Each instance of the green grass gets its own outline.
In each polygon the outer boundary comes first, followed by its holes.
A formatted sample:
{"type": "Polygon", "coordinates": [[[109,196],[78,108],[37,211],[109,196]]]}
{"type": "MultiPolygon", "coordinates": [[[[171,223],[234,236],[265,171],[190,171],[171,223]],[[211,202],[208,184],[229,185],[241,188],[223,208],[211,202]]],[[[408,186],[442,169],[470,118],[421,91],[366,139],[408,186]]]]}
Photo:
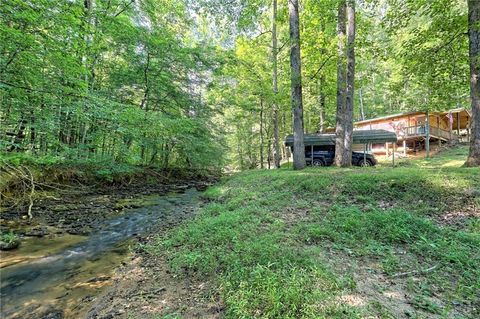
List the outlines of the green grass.
{"type": "Polygon", "coordinates": [[[365,295],[366,305],[348,305],[338,300],[344,294],[355,294],[358,281],[352,274],[338,271],[337,264],[361,265],[367,261],[379,265],[377,270],[386,278],[395,278],[395,273],[410,272],[416,274],[402,278],[409,301],[416,311],[412,316],[421,318],[426,314],[437,316],[462,315],[471,318],[480,316],[480,234],[478,217],[466,217],[453,224],[443,222],[442,216],[447,213],[470,211],[480,208],[480,169],[460,167],[465,157],[464,148],[454,148],[429,161],[417,160],[395,168],[387,167],[339,169],[335,168],[310,168],[302,171],[282,170],[259,170],[240,173],[225,179],[218,185],[207,190],[203,196],[209,201],[197,218],[157,239],[145,248],[149,253],[166,255],[173,272],[178,276],[208,278],[217,284],[217,291],[225,307],[225,318],[361,318],[366,316],[389,317],[394,316],[381,300],[370,300],[365,295]],[[327,251],[336,256],[338,260],[327,260],[327,251]]]}

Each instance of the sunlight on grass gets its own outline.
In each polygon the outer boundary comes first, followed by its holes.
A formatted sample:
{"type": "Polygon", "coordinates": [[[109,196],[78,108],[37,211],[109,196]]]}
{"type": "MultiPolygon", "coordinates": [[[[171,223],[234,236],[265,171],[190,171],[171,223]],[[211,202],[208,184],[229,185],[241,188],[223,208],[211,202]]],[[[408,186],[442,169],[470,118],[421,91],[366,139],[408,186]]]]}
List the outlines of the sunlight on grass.
{"type": "Polygon", "coordinates": [[[441,167],[460,167],[466,162],[463,160],[453,160],[448,162],[447,162],[441,165],[441,167]]]}

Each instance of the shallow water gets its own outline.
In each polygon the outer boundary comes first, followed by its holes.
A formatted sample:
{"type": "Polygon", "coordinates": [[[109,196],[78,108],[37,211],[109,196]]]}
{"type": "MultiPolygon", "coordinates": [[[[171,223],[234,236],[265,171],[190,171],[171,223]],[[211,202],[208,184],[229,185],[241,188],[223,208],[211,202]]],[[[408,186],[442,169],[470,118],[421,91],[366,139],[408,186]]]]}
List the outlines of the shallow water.
{"type": "Polygon", "coordinates": [[[129,210],[120,216],[101,222],[99,230],[88,236],[63,235],[55,238],[35,238],[22,242],[21,248],[12,252],[2,253],[0,275],[1,299],[1,318],[41,318],[48,314],[50,318],[77,318],[82,317],[87,305],[102,288],[109,283],[109,279],[116,267],[129,256],[129,244],[135,236],[147,233],[188,217],[198,203],[198,192],[194,189],[190,189],[183,193],[176,193],[148,198],[148,206],[129,210]]]}

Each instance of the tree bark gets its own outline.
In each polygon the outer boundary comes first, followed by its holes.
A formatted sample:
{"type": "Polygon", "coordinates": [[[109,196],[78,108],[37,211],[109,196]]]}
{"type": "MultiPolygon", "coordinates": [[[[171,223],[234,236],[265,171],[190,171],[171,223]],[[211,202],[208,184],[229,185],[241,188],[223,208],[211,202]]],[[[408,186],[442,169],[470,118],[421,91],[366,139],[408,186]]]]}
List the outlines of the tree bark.
{"type": "Polygon", "coordinates": [[[299,18],[299,0],[288,0],[289,13],[290,35],[291,50],[290,51],[291,79],[291,90],[294,136],[294,140],[293,169],[298,170],[302,169],[306,166],[305,159],[304,137],[303,124],[303,113],[301,71],[300,41],[299,18]]]}
{"type": "Polygon", "coordinates": [[[479,79],[480,75],[480,32],[479,28],[480,16],[480,1],[476,0],[469,0],[468,3],[469,43],[470,69],[470,90],[472,107],[471,134],[471,141],[469,155],[465,165],[471,167],[476,166],[480,166],[480,83],[479,79]]]}
{"type": "Polygon", "coordinates": [[[326,105],[326,96],[324,88],[325,82],[325,76],[323,75],[322,74],[319,80],[319,129],[319,133],[324,133],[325,131],[325,121],[326,113],[325,109],[326,105]]]}
{"type": "Polygon", "coordinates": [[[263,169],[264,167],[264,143],[263,124],[263,100],[261,97],[260,102],[260,168],[263,169]]]}
{"type": "Polygon", "coordinates": [[[345,153],[344,145],[345,135],[345,117],[344,119],[346,103],[346,54],[345,45],[346,23],[346,0],[341,0],[338,6],[337,29],[338,44],[337,45],[337,90],[336,113],[336,127],[335,150],[335,166],[342,166],[344,162],[343,157],[345,153]]]}
{"type": "Polygon", "coordinates": [[[347,65],[346,88],[346,94],[345,112],[344,116],[345,124],[344,154],[342,160],[342,166],[345,167],[351,166],[352,158],[353,125],[354,97],[355,67],[355,0],[347,0],[347,65]]]}
{"type": "Polygon", "coordinates": [[[280,168],[280,150],[279,139],[278,106],[277,102],[278,88],[278,74],[277,57],[278,53],[277,36],[277,0],[273,0],[272,17],[272,81],[274,98],[273,103],[273,137],[274,159],[274,165],[276,168],[280,168]]]}
{"type": "Polygon", "coordinates": [[[36,152],[36,139],[35,120],[35,115],[33,109],[30,112],[30,147],[33,154],[37,153],[36,152]]]}
{"type": "MultiPolygon", "coordinates": [[[[147,120],[147,116],[149,109],[149,79],[148,74],[149,76],[150,62],[150,53],[147,47],[147,50],[146,63],[143,71],[144,75],[144,94],[140,105],[140,109],[144,110],[144,117],[145,123],[147,120]]],[[[143,134],[143,140],[141,145],[140,156],[142,160],[144,163],[144,159],[146,150],[145,140],[146,141],[147,134],[145,131],[143,134]]]]}

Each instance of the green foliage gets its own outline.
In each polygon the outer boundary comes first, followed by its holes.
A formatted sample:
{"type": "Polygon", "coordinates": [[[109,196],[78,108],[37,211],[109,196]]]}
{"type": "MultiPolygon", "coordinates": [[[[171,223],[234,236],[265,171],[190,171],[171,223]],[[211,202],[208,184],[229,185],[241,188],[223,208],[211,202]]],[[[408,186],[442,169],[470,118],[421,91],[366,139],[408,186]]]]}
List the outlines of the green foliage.
{"type": "MultiPolygon", "coordinates": [[[[213,168],[228,165],[230,169],[247,169],[269,166],[273,157],[273,106],[278,108],[280,139],[291,132],[288,14],[287,2],[278,1],[278,93],[274,94],[272,84],[271,0],[238,0],[226,2],[217,0],[145,0],[135,5],[119,0],[96,0],[91,8],[86,1],[29,1],[6,0],[0,9],[0,103],[0,152],[15,151],[40,156],[64,157],[68,159],[105,158],[121,163],[190,168],[213,168]]],[[[424,0],[406,1],[379,0],[362,2],[357,7],[357,21],[355,106],[363,105],[366,117],[420,109],[445,109],[468,104],[468,72],[467,9],[465,1],[455,0],[428,1],[424,0]]],[[[305,132],[311,133],[319,131],[321,108],[325,111],[325,127],[334,125],[336,102],[336,0],[304,0],[300,12],[305,132]]],[[[355,107],[355,120],[361,117],[360,107],[355,107]]]]}
{"type": "Polygon", "coordinates": [[[19,153],[0,153],[0,168],[7,164],[9,165],[18,166],[24,165],[29,166],[53,166],[64,162],[65,158],[58,156],[51,155],[39,156],[32,156],[31,154],[19,153]]]}
{"type": "Polygon", "coordinates": [[[106,1],[26,1],[6,0],[0,8],[1,76],[0,94],[1,106],[0,152],[20,152],[36,157],[82,161],[86,160],[99,161],[109,160],[118,163],[152,165],[164,167],[211,168],[222,166],[222,139],[212,124],[212,108],[200,100],[208,74],[216,68],[216,53],[213,47],[203,45],[191,34],[187,5],[182,1],[142,1],[135,5],[120,0],[106,1]]]}
{"type": "Polygon", "coordinates": [[[1,232],[0,235],[0,241],[5,242],[3,243],[9,244],[18,241],[19,239],[18,235],[10,231],[11,232],[1,232]]]}

